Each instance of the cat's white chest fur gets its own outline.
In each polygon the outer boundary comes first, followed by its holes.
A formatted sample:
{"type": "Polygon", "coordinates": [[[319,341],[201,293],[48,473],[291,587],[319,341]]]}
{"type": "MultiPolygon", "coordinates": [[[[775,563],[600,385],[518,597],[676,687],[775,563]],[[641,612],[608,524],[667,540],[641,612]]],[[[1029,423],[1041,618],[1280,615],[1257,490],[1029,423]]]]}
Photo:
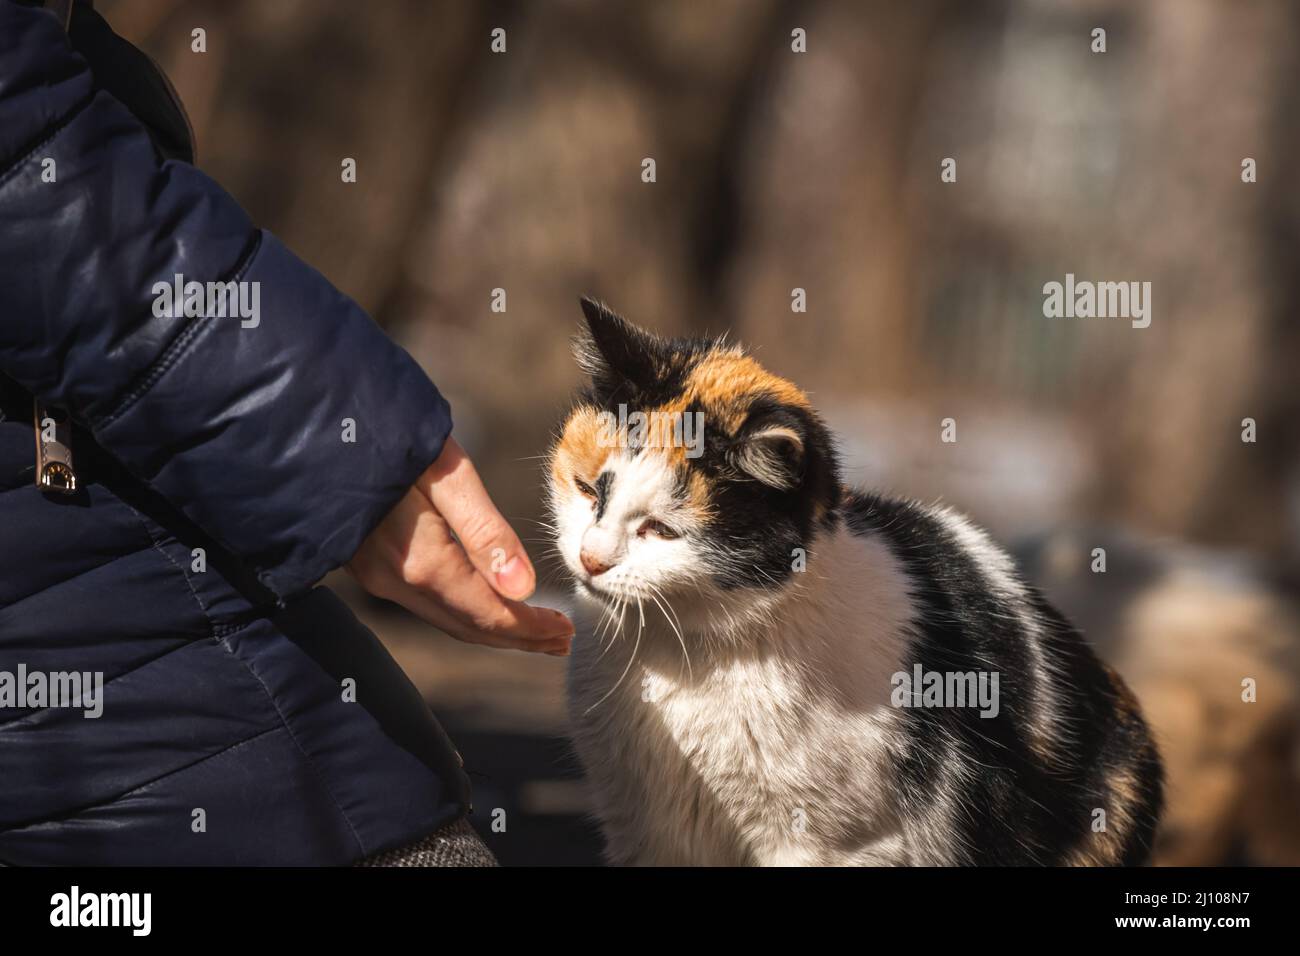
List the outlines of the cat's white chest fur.
{"type": "Polygon", "coordinates": [[[901,571],[879,545],[842,533],[822,543],[822,567],[837,567],[857,588],[831,588],[815,580],[801,581],[792,597],[772,613],[745,616],[723,609],[730,633],[693,633],[694,614],[684,617],[686,653],[663,613],[650,602],[643,628],[635,606],[629,610],[621,636],[607,649],[590,637],[575,643],[569,686],[573,737],[585,765],[612,862],[654,865],[823,865],[908,862],[912,857],[893,812],[888,740],[898,715],[889,702],[890,675],[899,670],[911,609],[901,571]]]}

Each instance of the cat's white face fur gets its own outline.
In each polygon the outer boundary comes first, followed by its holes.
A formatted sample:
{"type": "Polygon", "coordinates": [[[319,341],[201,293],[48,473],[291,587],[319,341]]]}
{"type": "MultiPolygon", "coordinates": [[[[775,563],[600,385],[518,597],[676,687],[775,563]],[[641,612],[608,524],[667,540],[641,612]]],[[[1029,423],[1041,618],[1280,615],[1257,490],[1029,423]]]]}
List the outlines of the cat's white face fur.
{"type": "Polygon", "coordinates": [[[763,610],[792,584],[799,557],[840,494],[828,435],[801,390],[767,371],[739,349],[712,341],[671,346],[592,306],[591,340],[583,344],[579,356],[592,381],[565,422],[550,456],[550,500],[558,551],[582,595],[611,610],[664,603],[678,624],[707,629],[721,620],[731,627],[763,610]],[[694,443],[684,441],[686,427],[636,434],[624,412],[660,422],[692,422],[694,443]]]}
{"type": "Polygon", "coordinates": [[[552,483],[551,501],[558,551],[577,586],[578,593],[601,609],[665,606],[686,628],[708,626],[709,608],[734,603],[718,590],[711,577],[718,560],[709,544],[703,514],[682,493],[679,478],[668,457],[658,449],[611,449],[593,479],[552,483]]]}
{"type": "Polygon", "coordinates": [[[693,545],[702,528],[690,512],[673,495],[675,480],[663,456],[649,450],[619,450],[604,461],[598,481],[604,486],[598,499],[590,497],[571,484],[557,489],[556,513],[559,549],[576,582],[598,595],[611,598],[648,598],[655,590],[674,590],[700,577],[704,569],[693,545]],[[595,574],[582,561],[584,552],[594,567],[603,569],[595,574]]]}

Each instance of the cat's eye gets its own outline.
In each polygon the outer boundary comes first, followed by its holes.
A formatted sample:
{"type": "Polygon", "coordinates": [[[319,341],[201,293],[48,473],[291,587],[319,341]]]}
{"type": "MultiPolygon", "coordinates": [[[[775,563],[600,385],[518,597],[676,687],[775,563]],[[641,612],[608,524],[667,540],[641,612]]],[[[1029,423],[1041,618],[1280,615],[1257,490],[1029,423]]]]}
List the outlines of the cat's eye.
{"type": "Polygon", "coordinates": [[[647,519],[637,528],[637,537],[642,538],[651,535],[668,541],[680,537],[680,533],[655,519],[647,519]]]}
{"type": "Polygon", "coordinates": [[[574,476],[573,481],[578,491],[585,496],[594,500],[597,496],[595,489],[590,485],[578,477],[574,476]]]}

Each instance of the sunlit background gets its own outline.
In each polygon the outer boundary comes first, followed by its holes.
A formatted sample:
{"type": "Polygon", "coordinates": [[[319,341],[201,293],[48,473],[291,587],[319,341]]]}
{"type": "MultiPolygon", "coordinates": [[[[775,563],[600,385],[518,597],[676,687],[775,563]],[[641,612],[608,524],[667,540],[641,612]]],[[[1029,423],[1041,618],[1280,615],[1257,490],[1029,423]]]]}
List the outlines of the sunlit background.
{"type": "MultiPolygon", "coordinates": [[[[842,438],[848,480],[961,507],[1014,547],[1025,568],[1135,687],[1169,764],[1169,801],[1157,863],[1300,863],[1300,450],[1299,197],[1292,168],[1300,145],[1300,5],[1281,0],[787,2],[744,0],[488,2],[484,0],[98,0],[112,26],[162,64],[188,107],[203,167],[268,228],[368,309],[422,364],[452,402],[457,431],[499,503],[544,565],[538,461],[578,379],[567,348],[587,292],[661,333],[728,333],[808,391],[842,438]],[[1152,282],[1151,327],[1137,330],[1123,319],[1045,319],[1042,286],[1069,273],[1086,280],[1152,282]],[[207,30],[207,53],[191,53],[191,30],[207,30]],[[358,183],[341,182],[340,162],[356,159],[358,183]],[[942,419],[956,420],[957,443],[940,442],[942,419]],[[940,182],[942,159],[956,159],[957,182],[940,182]],[[508,51],[494,55],[489,33],[504,27],[508,51]],[[793,288],[806,289],[807,313],[791,313],[793,288]],[[1090,571],[1093,548],[1106,548],[1106,573],[1090,571]],[[1258,702],[1242,703],[1242,679],[1257,681],[1258,702]],[[1243,159],[1255,159],[1259,181],[1242,183],[1243,159]],[[807,53],[791,52],[793,29],[806,30],[807,53]],[[655,159],[657,182],[642,182],[642,159],[655,159]],[[1095,27],[1106,29],[1106,53],[1091,52],[1095,27]],[[1257,442],[1242,442],[1243,418],[1256,421],[1257,442]],[[506,312],[490,310],[495,288],[506,290],[506,312]]],[[[562,661],[461,646],[339,579],[334,582],[391,648],[453,734],[476,786],[474,822],[505,863],[592,863],[600,847],[564,737],[562,661]],[[505,810],[506,832],[492,831],[493,809],[505,810]]],[[[563,575],[553,574],[542,600],[564,603],[563,575]]]]}

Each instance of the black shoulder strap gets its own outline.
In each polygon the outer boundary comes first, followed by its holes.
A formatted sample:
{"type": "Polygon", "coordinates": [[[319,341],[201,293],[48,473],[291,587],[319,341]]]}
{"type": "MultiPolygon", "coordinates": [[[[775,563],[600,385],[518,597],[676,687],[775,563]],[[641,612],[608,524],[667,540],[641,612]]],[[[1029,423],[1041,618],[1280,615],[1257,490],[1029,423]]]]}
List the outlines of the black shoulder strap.
{"type": "MultiPolygon", "coordinates": [[[[34,399],[34,423],[37,463],[35,479],[37,486],[44,491],[71,495],[77,491],[77,480],[72,461],[71,446],[71,424],[66,415],[45,407],[39,399],[34,399]]],[[[73,0],[44,0],[44,8],[55,13],[66,32],[69,27],[73,0]]]]}

